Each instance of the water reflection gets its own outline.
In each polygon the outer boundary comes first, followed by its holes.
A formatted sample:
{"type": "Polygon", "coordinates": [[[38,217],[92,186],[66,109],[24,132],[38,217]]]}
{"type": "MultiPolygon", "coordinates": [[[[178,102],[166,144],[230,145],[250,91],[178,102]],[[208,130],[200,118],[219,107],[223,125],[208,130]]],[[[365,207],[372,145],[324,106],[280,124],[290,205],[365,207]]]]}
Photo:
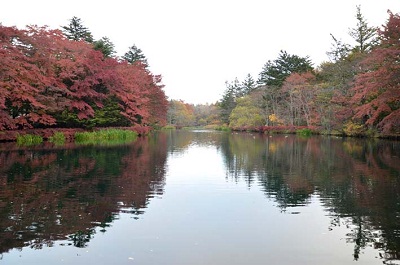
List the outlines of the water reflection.
{"type": "MultiPolygon", "coordinates": [[[[164,237],[157,235],[158,241],[140,241],[150,245],[180,235],[180,230],[195,234],[198,241],[204,240],[205,250],[210,238],[224,246],[228,244],[214,232],[208,237],[203,236],[211,231],[221,231],[224,226],[228,227],[226,235],[235,240],[238,234],[248,245],[256,239],[243,238],[248,234],[259,235],[259,242],[267,243],[268,238],[260,232],[248,231],[239,225],[241,220],[259,228],[276,218],[282,221],[287,219],[275,216],[266,210],[272,201],[278,214],[296,218],[302,217],[302,209],[320,203],[330,219],[328,230],[334,231],[346,229],[345,241],[352,246],[354,260],[361,260],[363,249],[377,249],[381,260],[388,263],[400,260],[400,143],[392,141],[314,137],[303,138],[293,135],[264,135],[245,133],[232,133],[201,131],[168,131],[145,138],[141,138],[133,144],[113,147],[28,148],[24,150],[7,147],[0,152],[0,251],[4,253],[14,248],[28,247],[39,249],[45,246],[52,246],[56,240],[80,248],[87,247],[98,231],[112,233],[112,225],[127,214],[137,219],[148,210],[150,198],[161,195],[170,186],[168,202],[158,207],[149,223],[140,223],[140,227],[160,229],[159,224],[165,222],[170,225],[160,232],[164,237]],[[222,156],[223,174],[207,175],[196,174],[193,164],[197,163],[203,168],[202,161],[190,161],[192,167],[187,169],[181,164],[169,164],[180,169],[167,169],[168,160],[178,157],[184,158],[188,154],[194,159],[211,155],[222,156]],[[250,195],[241,193],[225,183],[243,185],[245,189],[261,191],[262,204],[250,205],[255,197],[246,199],[246,203],[230,205],[231,201],[237,202],[250,195]],[[200,182],[189,182],[197,178],[201,180],[201,187],[194,185],[200,182]],[[175,178],[173,185],[168,185],[168,177],[175,178]],[[242,211],[258,217],[241,216],[242,211]],[[195,229],[185,228],[189,222],[195,229]],[[178,171],[181,176],[168,175],[178,171]],[[210,223],[213,228],[201,226],[210,223]],[[230,208],[228,212],[223,211],[223,207],[230,208]],[[210,188],[220,194],[211,193],[210,188]],[[215,215],[217,220],[209,221],[215,215]],[[223,201],[219,206],[217,200],[223,201]],[[178,205],[185,208],[185,212],[178,205]]],[[[175,253],[166,250],[164,254],[170,258],[175,253]]],[[[272,237],[271,249],[275,241],[286,242],[272,237]]],[[[248,247],[262,256],[264,252],[248,247]]],[[[300,226],[289,229],[307,229],[300,226]]],[[[284,227],[277,234],[284,233],[284,227]]],[[[144,254],[143,260],[150,258],[144,254]]],[[[188,258],[191,250],[187,249],[188,258]]]]}
{"type": "Polygon", "coordinates": [[[245,181],[249,187],[258,186],[263,190],[267,198],[275,201],[282,212],[298,214],[297,207],[305,206],[311,203],[314,195],[319,197],[331,219],[330,231],[342,226],[349,228],[345,241],[354,245],[353,260],[359,260],[362,249],[370,247],[380,250],[379,254],[381,258],[387,261],[400,260],[400,142],[374,139],[370,140],[349,138],[327,137],[299,137],[295,135],[264,135],[245,133],[209,133],[205,131],[189,132],[169,132],[169,152],[184,153],[191,145],[202,146],[216,146],[222,153],[227,172],[227,179],[236,182],[245,181]]]}
{"type": "Polygon", "coordinates": [[[331,230],[340,225],[348,227],[347,242],[354,243],[354,259],[358,260],[361,250],[368,246],[382,250],[379,255],[386,260],[398,260],[400,251],[400,142],[379,140],[345,139],[330,137],[317,137],[303,138],[295,136],[274,135],[270,136],[257,136],[246,134],[232,134],[224,140],[222,147],[226,165],[229,171],[229,177],[235,181],[242,178],[250,185],[259,184],[268,198],[275,200],[283,212],[293,207],[307,205],[311,200],[311,195],[318,194],[321,198],[326,209],[332,217],[331,230]]]}
{"type": "Polygon", "coordinates": [[[221,143],[226,137],[226,133],[222,132],[206,130],[180,130],[176,131],[174,130],[164,131],[168,138],[168,152],[171,154],[175,153],[176,154],[183,153],[191,146],[207,147],[212,146],[220,147],[221,143]]]}
{"type": "Polygon", "coordinates": [[[37,147],[33,149],[1,151],[0,156],[1,165],[0,178],[0,254],[14,248],[20,248],[27,246],[40,250],[43,246],[52,246],[56,240],[68,239],[71,245],[78,247],[85,247],[95,232],[95,227],[101,227],[100,231],[105,232],[120,213],[128,211],[136,216],[142,214],[150,198],[162,194],[165,181],[165,168],[167,143],[165,135],[160,135],[145,139],[139,139],[133,144],[111,147],[92,147],[49,148],[37,147]]]}

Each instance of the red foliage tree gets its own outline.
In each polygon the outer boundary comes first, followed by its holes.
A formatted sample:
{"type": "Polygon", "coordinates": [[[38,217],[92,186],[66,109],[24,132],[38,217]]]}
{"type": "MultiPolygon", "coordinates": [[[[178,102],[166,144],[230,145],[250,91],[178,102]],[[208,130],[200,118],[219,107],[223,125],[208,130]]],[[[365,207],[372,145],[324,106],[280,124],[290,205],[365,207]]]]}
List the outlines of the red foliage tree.
{"type": "Polygon", "coordinates": [[[157,75],[152,76],[153,81],[148,88],[149,92],[148,94],[147,109],[151,110],[149,114],[149,124],[157,126],[166,126],[167,122],[168,101],[164,91],[162,90],[163,86],[161,83],[161,76],[157,75]]]}
{"type": "MultiPolygon", "coordinates": [[[[57,88],[61,89],[62,102],[58,102],[61,107],[66,108],[77,115],[78,119],[86,119],[94,116],[93,106],[96,105],[102,108],[102,99],[104,99],[109,91],[103,87],[103,83],[109,79],[113,74],[116,63],[114,59],[104,59],[103,55],[100,51],[96,51],[87,43],[83,41],[71,41],[64,38],[60,41],[57,53],[55,55],[56,59],[53,66],[56,70],[56,77],[62,84],[57,88]]],[[[59,111],[58,107],[56,110],[59,111]]]]}
{"type": "Polygon", "coordinates": [[[140,124],[165,123],[167,101],[158,77],[152,75],[142,64],[129,64],[124,61],[119,62],[116,58],[105,58],[101,52],[94,50],[92,45],[83,41],[71,41],[64,37],[60,30],[50,30],[45,27],[29,26],[24,30],[0,25],[0,130],[55,126],[61,119],[68,127],[68,120],[89,120],[95,116],[95,108],[102,108],[106,98],[117,98],[120,114],[133,124],[140,124]]]}
{"type": "Polygon", "coordinates": [[[304,73],[293,73],[287,77],[282,87],[282,91],[287,93],[288,97],[287,99],[288,105],[288,117],[286,117],[289,121],[289,125],[295,125],[295,120],[305,120],[307,126],[313,125],[317,122],[318,118],[318,114],[315,110],[315,100],[316,95],[315,76],[309,72],[304,73]]]}
{"type": "Polygon", "coordinates": [[[46,113],[47,106],[36,97],[46,87],[52,86],[55,80],[49,77],[48,66],[48,61],[43,57],[47,57],[43,48],[40,48],[44,40],[40,35],[44,28],[34,28],[32,27],[28,30],[19,30],[14,27],[5,27],[0,25],[0,125],[0,129],[12,129],[30,127],[35,123],[39,123],[47,125],[51,125],[55,123],[55,119],[46,113]]]}
{"type": "Polygon", "coordinates": [[[2,89],[0,97],[1,117],[0,125],[2,129],[30,128],[38,124],[46,126],[55,124],[57,120],[51,115],[66,108],[75,109],[79,118],[86,118],[93,115],[93,110],[87,100],[101,98],[101,94],[93,90],[100,80],[98,76],[101,72],[101,53],[93,50],[88,44],[81,42],[73,42],[65,39],[60,31],[30,26],[25,30],[18,30],[12,27],[0,27],[2,48],[0,48],[1,60],[0,82],[2,89]]]}
{"type": "Polygon", "coordinates": [[[389,11],[389,18],[387,23],[379,33],[381,40],[380,46],[373,50],[362,62],[362,66],[367,69],[364,73],[357,75],[355,85],[352,90],[354,94],[350,102],[355,105],[353,118],[357,119],[365,123],[368,127],[377,129],[385,133],[400,133],[400,66],[399,62],[400,58],[400,18],[399,14],[394,14],[389,11]]]}
{"type": "Polygon", "coordinates": [[[110,89],[110,93],[114,95],[118,98],[119,104],[122,110],[120,113],[134,123],[146,123],[149,116],[149,111],[144,107],[147,102],[147,92],[145,87],[148,83],[149,79],[146,72],[140,66],[129,64],[123,61],[116,65],[115,69],[116,75],[108,81],[112,82],[106,82],[106,86],[110,89]]]}

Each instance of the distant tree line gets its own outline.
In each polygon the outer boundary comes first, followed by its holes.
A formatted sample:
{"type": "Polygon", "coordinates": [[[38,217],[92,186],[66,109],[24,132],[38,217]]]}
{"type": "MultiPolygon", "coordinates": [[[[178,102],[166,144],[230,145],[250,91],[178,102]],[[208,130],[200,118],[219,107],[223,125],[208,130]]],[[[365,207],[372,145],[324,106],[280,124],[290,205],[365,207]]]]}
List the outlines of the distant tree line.
{"type": "MultiPolygon", "coordinates": [[[[249,74],[241,83],[237,78],[231,82],[226,82],[226,88],[220,100],[214,104],[208,105],[211,119],[202,118],[203,121],[208,120],[209,124],[225,124],[234,129],[254,129],[264,126],[307,126],[320,132],[350,135],[354,136],[361,135],[400,135],[400,15],[388,11],[389,17],[384,25],[380,28],[369,26],[361,12],[361,8],[357,5],[356,20],[356,26],[349,29],[349,34],[354,41],[353,45],[345,43],[331,34],[332,40],[332,47],[327,53],[329,61],[323,63],[317,67],[313,67],[310,58],[290,54],[286,51],[281,50],[276,59],[267,61],[256,80],[249,74]]],[[[198,105],[192,109],[207,107],[198,105]]]]}

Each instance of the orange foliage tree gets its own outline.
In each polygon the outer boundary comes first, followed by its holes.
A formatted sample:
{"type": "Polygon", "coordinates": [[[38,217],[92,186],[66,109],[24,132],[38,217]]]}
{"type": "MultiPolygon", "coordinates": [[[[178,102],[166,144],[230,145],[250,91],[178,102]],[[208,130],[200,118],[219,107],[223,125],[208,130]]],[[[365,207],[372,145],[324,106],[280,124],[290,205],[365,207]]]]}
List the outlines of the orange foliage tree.
{"type": "Polygon", "coordinates": [[[316,96],[315,76],[310,72],[306,72],[304,73],[293,73],[288,76],[283,84],[282,89],[287,95],[287,103],[288,105],[286,118],[288,119],[290,125],[301,125],[303,119],[305,121],[307,126],[314,125],[316,118],[317,112],[315,111],[314,100],[316,96]]]}

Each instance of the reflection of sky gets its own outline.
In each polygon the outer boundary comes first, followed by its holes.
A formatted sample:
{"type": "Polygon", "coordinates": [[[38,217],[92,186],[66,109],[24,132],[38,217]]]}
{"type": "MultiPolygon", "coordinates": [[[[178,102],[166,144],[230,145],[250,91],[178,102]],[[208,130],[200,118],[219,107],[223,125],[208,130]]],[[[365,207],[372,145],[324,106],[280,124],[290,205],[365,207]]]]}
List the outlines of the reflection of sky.
{"type": "MultiPolygon", "coordinates": [[[[41,252],[29,249],[13,250],[0,261],[6,264],[163,264],[169,265],[190,264],[241,264],[355,264],[353,260],[353,244],[345,244],[347,229],[343,226],[329,231],[330,220],[320,203],[318,196],[313,196],[310,204],[304,207],[297,207],[290,210],[299,214],[282,213],[273,200],[267,199],[264,194],[257,185],[249,186],[243,181],[234,182],[227,179],[222,154],[214,147],[200,147],[192,144],[183,154],[171,154],[168,159],[165,191],[163,195],[152,199],[144,215],[140,215],[138,220],[133,219],[133,215],[121,214],[119,220],[114,221],[106,233],[97,232],[89,243],[87,248],[59,247],[60,242],[56,242],[54,248],[44,248],[41,252]]],[[[373,250],[369,248],[362,254],[359,264],[381,264],[381,260],[374,258],[373,250]]]]}

